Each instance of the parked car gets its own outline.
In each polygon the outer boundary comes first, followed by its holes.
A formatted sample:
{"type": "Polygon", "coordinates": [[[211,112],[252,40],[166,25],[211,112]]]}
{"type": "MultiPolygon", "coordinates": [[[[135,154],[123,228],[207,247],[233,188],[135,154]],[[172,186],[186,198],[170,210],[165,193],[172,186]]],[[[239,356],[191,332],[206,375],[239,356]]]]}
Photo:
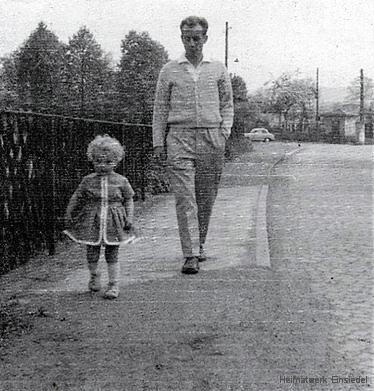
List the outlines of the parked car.
{"type": "Polygon", "coordinates": [[[265,128],[255,128],[248,132],[244,133],[244,136],[251,139],[253,141],[262,141],[267,142],[274,141],[276,137],[265,128]]]}

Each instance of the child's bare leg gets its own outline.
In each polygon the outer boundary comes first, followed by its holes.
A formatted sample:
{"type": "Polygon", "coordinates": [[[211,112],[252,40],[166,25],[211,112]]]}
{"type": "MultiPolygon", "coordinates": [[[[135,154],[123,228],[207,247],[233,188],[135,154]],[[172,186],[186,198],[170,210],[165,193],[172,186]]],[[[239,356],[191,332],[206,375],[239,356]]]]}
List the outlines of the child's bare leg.
{"type": "Polygon", "coordinates": [[[98,269],[98,263],[100,255],[100,252],[101,246],[95,246],[87,245],[87,256],[88,268],[90,272],[90,278],[88,286],[89,290],[95,292],[100,291],[101,287],[100,280],[100,274],[97,269],[98,269]]]}
{"type": "Polygon", "coordinates": [[[107,264],[109,281],[108,287],[104,295],[105,298],[112,299],[117,298],[119,294],[119,280],[120,266],[118,260],[118,254],[119,246],[105,246],[105,256],[107,264]]]}

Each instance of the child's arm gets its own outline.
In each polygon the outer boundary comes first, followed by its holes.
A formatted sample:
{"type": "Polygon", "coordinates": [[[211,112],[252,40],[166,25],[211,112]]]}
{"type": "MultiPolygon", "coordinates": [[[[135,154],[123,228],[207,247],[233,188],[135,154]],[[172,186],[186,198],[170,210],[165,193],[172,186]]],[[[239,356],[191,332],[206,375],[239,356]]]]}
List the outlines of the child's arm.
{"type": "Polygon", "coordinates": [[[125,208],[126,214],[126,224],[125,229],[130,230],[132,226],[133,222],[134,210],[134,206],[133,197],[135,193],[134,192],[130,184],[127,179],[128,178],[123,177],[122,191],[123,197],[123,203],[125,208]]]}
{"type": "Polygon", "coordinates": [[[83,181],[82,181],[70,199],[70,200],[66,209],[65,216],[65,224],[69,226],[72,222],[74,213],[77,208],[78,208],[82,201],[82,195],[83,181]]]}
{"type": "Polygon", "coordinates": [[[124,201],[124,205],[126,212],[126,222],[125,229],[131,229],[133,222],[134,208],[134,204],[132,196],[131,198],[126,198],[124,201]]]}
{"type": "Polygon", "coordinates": [[[69,203],[66,209],[65,216],[65,223],[67,226],[71,225],[72,220],[72,216],[74,211],[75,210],[78,203],[78,197],[77,192],[74,192],[74,193],[70,199],[69,203]]]}

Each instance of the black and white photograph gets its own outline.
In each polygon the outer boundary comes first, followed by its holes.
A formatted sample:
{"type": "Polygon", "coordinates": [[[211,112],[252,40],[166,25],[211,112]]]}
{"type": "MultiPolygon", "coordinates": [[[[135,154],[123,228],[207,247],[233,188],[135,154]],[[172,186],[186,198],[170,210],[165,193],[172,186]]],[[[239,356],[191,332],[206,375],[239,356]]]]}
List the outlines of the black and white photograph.
{"type": "Polygon", "coordinates": [[[270,391],[295,390],[362,391],[374,388],[373,228],[374,64],[374,0],[0,0],[0,391],[270,391]]]}

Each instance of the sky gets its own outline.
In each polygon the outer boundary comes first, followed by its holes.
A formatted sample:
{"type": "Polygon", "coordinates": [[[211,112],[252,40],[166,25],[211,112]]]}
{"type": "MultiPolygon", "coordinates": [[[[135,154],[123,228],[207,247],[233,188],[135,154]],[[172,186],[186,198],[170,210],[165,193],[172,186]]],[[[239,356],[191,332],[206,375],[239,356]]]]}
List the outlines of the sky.
{"type": "Polygon", "coordinates": [[[228,22],[228,71],[243,77],[249,91],[254,91],[268,81],[278,77],[284,72],[298,72],[299,76],[314,78],[318,67],[321,86],[334,87],[346,87],[364,68],[364,75],[374,79],[374,0],[148,0],[0,0],[0,57],[20,47],[41,20],[65,43],[83,26],[87,27],[105,52],[111,53],[115,62],[119,61],[121,41],[130,30],[147,31],[153,39],[161,43],[167,51],[171,59],[179,57],[183,51],[179,28],[180,20],[189,15],[205,16],[209,23],[208,41],[205,47],[205,55],[224,62],[225,56],[225,23],[228,22]]]}

